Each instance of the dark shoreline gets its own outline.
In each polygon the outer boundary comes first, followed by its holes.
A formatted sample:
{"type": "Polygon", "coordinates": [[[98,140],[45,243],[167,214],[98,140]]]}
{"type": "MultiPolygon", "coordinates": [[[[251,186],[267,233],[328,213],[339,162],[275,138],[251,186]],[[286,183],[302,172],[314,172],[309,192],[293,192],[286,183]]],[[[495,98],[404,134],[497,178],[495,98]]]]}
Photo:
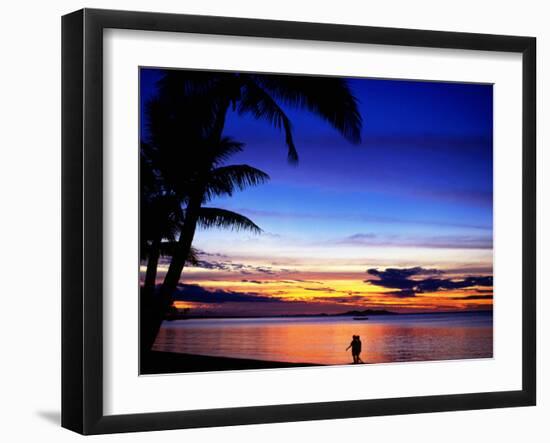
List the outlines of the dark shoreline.
{"type": "Polygon", "coordinates": [[[141,357],[140,365],[140,374],[144,375],[193,372],[205,372],[227,370],[260,369],[324,366],[320,364],[306,363],[295,363],[259,360],[224,357],[218,357],[166,352],[152,351],[141,357]]]}
{"type": "Polygon", "coordinates": [[[193,320],[204,319],[208,320],[221,319],[283,319],[306,318],[316,317],[333,318],[348,318],[365,316],[366,317],[389,316],[395,316],[428,315],[455,314],[493,314],[493,309],[485,309],[481,310],[452,311],[434,312],[399,312],[389,311],[385,313],[380,313],[376,312],[367,314],[359,312],[355,314],[346,313],[336,314],[327,314],[323,313],[319,314],[311,314],[256,316],[198,316],[188,315],[167,319],[166,321],[195,319],[193,320]]]}

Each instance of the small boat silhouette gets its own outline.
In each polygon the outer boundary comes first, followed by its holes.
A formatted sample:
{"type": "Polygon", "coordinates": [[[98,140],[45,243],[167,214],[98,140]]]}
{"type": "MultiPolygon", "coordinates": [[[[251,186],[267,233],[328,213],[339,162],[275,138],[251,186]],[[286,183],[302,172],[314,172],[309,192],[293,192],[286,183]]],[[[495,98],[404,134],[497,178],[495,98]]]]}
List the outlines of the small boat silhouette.
{"type": "Polygon", "coordinates": [[[353,320],[359,321],[363,321],[368,320],[368,317],[353,317],[353,320]]]}

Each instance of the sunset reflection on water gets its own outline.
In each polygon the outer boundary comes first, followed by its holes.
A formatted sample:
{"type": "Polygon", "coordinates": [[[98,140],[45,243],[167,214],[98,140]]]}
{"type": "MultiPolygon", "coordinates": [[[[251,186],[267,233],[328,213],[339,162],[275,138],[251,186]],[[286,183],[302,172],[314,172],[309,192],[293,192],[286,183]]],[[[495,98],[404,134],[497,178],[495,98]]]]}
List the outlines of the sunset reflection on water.
{"type": "Polygon", "coordinates": [[[362,361],[369,363],[480,358],[491,358],[493,354],[493,338],[492,313],[479,313],[386,316],[373,317],[366,321],[356,321],[352,318],[332,317],[239,319],[198,319],[180,320],[164,323],[154,345],[154,350],[159,351],[297,363],[344,364],[351,362],[351,354],[346,349],[353,335],[360,335],[362,343],[362,361]]]}

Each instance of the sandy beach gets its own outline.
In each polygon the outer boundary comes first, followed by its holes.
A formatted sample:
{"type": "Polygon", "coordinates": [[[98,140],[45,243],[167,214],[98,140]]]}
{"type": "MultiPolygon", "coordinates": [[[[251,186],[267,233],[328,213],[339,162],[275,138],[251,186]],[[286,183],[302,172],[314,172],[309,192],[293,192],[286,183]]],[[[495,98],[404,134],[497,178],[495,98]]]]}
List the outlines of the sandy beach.
{"type": "Polygon", "coordinates": [[[260,369],[275,368],[283,368],[313,366],[320,366],[319,364],[303,363],[293,363],[236,358],[207,356],[187,354],[152,351],[144,356],[141,361],[141,369],[140,374],[144,375],[151,374],[181,373],[190,372],[202,372],[226,370],[260,369]]]}

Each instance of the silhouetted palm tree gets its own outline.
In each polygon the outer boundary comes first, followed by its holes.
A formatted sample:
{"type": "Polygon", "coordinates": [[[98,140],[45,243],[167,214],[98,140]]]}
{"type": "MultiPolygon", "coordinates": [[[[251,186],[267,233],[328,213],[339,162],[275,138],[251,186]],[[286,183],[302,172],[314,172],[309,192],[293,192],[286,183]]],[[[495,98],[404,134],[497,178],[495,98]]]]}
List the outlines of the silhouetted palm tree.
{"type": "Polygon", "coordinates": [[[152,294],[155,288],[158,263],[162,250],[163,242],[173,242],[177,239],[180,227],[183,222],[183,215],[180,203],[175,194],[165,187],[163,181],[154,164],[154,151],[151,145],[142,142],[140,156],[140,260],[147,260],[147,269],[143,287],[147,292],[152,294]]]}
{"type": "MultiPolygon", "coordinates": [[[[185,122],[178,130],[192,126],[195,135],[187,150],[178,150],[199,158],[189,163],[194,168],[205,170],[211,168],[216,159],[208,147],[218,146],[222,138],[227,112],[232,109],[240,114],[251,114],[254,118],[266,121],[284,132],[289,161],[295,163],[299,160],[293,137],[292,123],[283,109],[285,105],[309,111],[325,120],[352,143],[359,143],[362,120],[357,107],[357,102],[345,80],[333,77],[317,77],[244,73],[208,73],[192,71],[173,70],[168,72],[159,82],[159,106],[174,120],[185,122]],[[201,145],[206,140],[205,149],[192,149],[201,145]]],[[[178,245],[163,283],[162,292],[166,298],[176,289],[185,263],[185,258],[194,238],[200,208],[207,190],[206,183],[196,180],[188,193],[185,222],[178,241],[178,245]]],[[[164,132],[161,137],[177,136],[177,130],[164,132]]]]}
{"type": "MultiPolygon", "coordinates": [[[[161,288],[154,323],[149,329],[158,332],[164,313],[169,310],[193,241],[197,225],[206,221],[205,216],[208,210],[201,206],[214,195],[231,194],[234,190],[261,183],[266,177],[257,174],[257,170],[246,165],[223,167],[219,164],[232,154],[241,150],[242,146],[223,136],[226,117],[230,109],[241,115],[248,114],[257,119],[266,121],[284,132],[289,162],[298,163],[298,153],[294,143],[292,125],[282,106],[287,106],[307,110],[327,121],[352,143],[360,143],[361,120],[356,101],[346,81],[339,78],[229,73],[210,73],[174,70],[168,71],[159,84],[159,98],[149,104],[150,137],[161,165],[160,169],[163,182],[186,208],[178,240],[172,252],[172,259],[161,288]]],[[[205,225],[235,226],[235,214],[219,213],[205,225]]],[[[146,346],[153,341],[142,341],[146,346]]]]}
{"type": "Polygon", "coordinates": [[[144,288],[150,292],[155,289],[158,262],[160,257],[170,255],[168,245],[173,245],[179,234],[180,227],[183,220],[178,213],[182,212],[174,197],[170,196],[157,196],[142,199],[140,210],[141,221],[140,232],[141,241],[140,252],[142,260],[147,260],[147,268],[144,283],[144,288]]]}
{"type": "MultiPolygon", "coordinates": [[[[142,143],[140,159],[140,182],[141,186],[140,199],[140,259],[147,262],[146,273],[143,286],[147,293],[153,294],[156,284],[157,269],[160,257],[172,256],[184,217],[180,201],[175,194],[166,189],[158,172],[154,167],[154,163],[147,153],[150,149],[149,145],[142,143]]],[[[187,258],[187,263],[195,266],[198,262],[198,252],[192,247],[187,258]]]]}
{"type": "MultiPolygon", "coordinates": [[[[180,239],[176,242],[171,239],[150,244],[157,248],[150,254],[146,276],[151,273],[146,289],[155,283],[158,258],[163,252],[172,257],[172,261],[182,259],[184,266],[194,254],[191,245],[182,249],[182,238],[193,238],[197,225],[207,228],[220,228],[238,230],[247,230],[257,233],[261,232],[260,228],[247,217],[229,210],[202,206],[215,196],[232,195],[235,191],[266,182],[270,177],[263,172],[248,165],[225,165],[225,161],[233,154],[242,150],[244,145],[225,136],[219,141],[218,145],[202,151],[208,150],[208,163],[199,161],[194,168],[187,167],[187,174],[177,174],[178,169],[170,155],[158,155],[150,164],[169,179],[163,179],[165,205],[153,205],[145,208],[152,211],[160,207],[159,217],[170,217],[169,221],[164,220],[153,224],[153,238],[159,239],[177,235],[173,231],[177,231],[180,239]],[[193,214],[189,214],[190,209],[189,202],[193,201],[197,186],[201,191],[201,199],[193,214]],[[193,235],[187,236],[187,226],[193,226],[193,235]],[[185,202],[187,206],[183,209],[185,202]]],[[[174,291],[154,296],[153,291],[144,290],[141,295],[141,342],[144,350],[149,350],[152,345],[165,316],[173,308],[174,291]]],[[[153,212],[149,215],[154,219],[157,214],[153,212]]],[[[150,236],[145,231],[144,237],[150,236]]]]}

